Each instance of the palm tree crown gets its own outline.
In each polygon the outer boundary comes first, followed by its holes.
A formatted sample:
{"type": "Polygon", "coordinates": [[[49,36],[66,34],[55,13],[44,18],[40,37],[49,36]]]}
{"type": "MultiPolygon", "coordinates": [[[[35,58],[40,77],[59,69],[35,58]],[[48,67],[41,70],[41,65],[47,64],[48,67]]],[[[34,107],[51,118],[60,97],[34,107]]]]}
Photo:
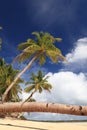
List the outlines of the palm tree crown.
{"type": "Polygon", "coordinates": [[[44,90],[48,91],[49,93],[51,88],[52,88],[51,84],[49,84],[47,80],[48,76],[44,78],[44,76],[42,72],[43,71],[38,71],[38,73],[36,74],[32,73],[31,76],[30,81],[31,79],[31,82],[27,82],[27,84],[31,84],[27,87],[26,87],[24,91],[28,93],[32,91],[33,91],[27,100],[29,99],[30,100],[34,93],[38,91],[39,91],[40,94],[43,90],[44,90]]]}
{"type": "Polygon", "coordinates": [[[21,54],[17,56],[17,60],[19,60],[19,62],[22,62],[33,56],[37,54],[40,54],[38,59],[40,64],[42,65],[43,64],[46,62],[46,56],[50,58],[52,61],[52,62],[57,63],[59,59],[60,60],[65,60],[65,59],[60,50],[61,49],[56,48],[54,44],[55,42],[59,42],[63,39],[59,38],[55,38],[51,35],[49,33],[45,33],[41,32],[40,33],[38,32],[34,32],[31,34],[35,35],[35,40],[29,39],[25,42],[20,44],[19,43],[18,49],[22,51],[22,53],[21,54]]]}

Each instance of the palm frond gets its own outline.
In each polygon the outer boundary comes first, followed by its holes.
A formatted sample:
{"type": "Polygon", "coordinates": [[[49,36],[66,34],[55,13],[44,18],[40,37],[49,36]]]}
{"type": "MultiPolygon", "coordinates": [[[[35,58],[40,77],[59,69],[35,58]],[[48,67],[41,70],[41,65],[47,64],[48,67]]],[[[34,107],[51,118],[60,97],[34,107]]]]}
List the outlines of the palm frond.
{"type": "Polygon", "coordinates": [[[39,50],[40,50],[40,47],[37,45],[32,45],[28,47],[23,50],[23,52],[30,53],[34,53],[39,50]]]}
{"type": "Polygon", "coordinates": [[[54,39],[58,42],[61,42],[62,40],[62,38],[56,38],[54,39]]]}
{"type": "Polygon", "coordinates": [[[43,81],[47,81],[47,79],[51,76],[47,76],[43,78],[43,81]]]}
{"type": "Polygon", "coordinates": [[[25,52],[22,53],[15,57],[14,61],[12,62],[19,61],[17,62],[21,63],[25,61],[31,57],[32,55],[32,53],[25,53],[27,52],[23,53],[25,52]]]}
{"type": "Polygon", "coordinates": [[[31,75],[30,80],[32,80],[35,84],[37,76],[33,73],[31,73],[31,75]]]}
{"type": "Polygon", "coordinates": [[[43,33],[42,37],[42,41],[41,39],[42,43],[47,45],[48,43],[53,44],[55,42],[55,38],[51,35],[48,33],[43,33]]]}
{"type": "Polygon", "coordinates": [[[52,85],[48,83],[45,83],[42,85],[44,90],[46,90],[50,92],[50,89],[52,89],[52,85]]]}
{"type": "Polygon", "coordinates": [[[52,51],[48,50],[50,51],[46,51],[46,55],[53,61],[51,62],[57,63],[58,62],[58,58],[57,57],[58,53],[51,50],[52,51]]]}
{"type": "Polygon", "coordinates": [[[18,46],[18,50],[23,50],[28,47],[34,44],[36,44],[36,42],[34,40],[30,39],[27,40],[27,41],[19,44],[18,46]]]}
{"type": "Polygon", "coordinates": [[[35,40],[40,42],[41,38],[41,37],[39,32],[32,32],[32,34],[36,36],[35,38],[37,39],[35,40]]]}
{"type": "Polygon", "coordinates": [[[17,62],[21,63],[25,61],[35,54],[39,49],[39,46],[35,45],[32,45],[28,47],[23,50],[21,54],[20,54],[16,57],[15,57],[14,61],[19,61],[17,62]]]}
{"type": "Polygon", "coordinates": [[[25,85],[29,85],[30,84],[34,85],[35,82],[33,81],[32,81],[25,82],[25,85]]]}
{"type": "Polygon", "coordinates": [[[39,87],[39,93],[42,93],[43,89],[42,91],[42,87],[39,87]]]}
{"type": "Polygon", "coordinates": [[[31,85],[31,86],[25,88],[24,91],[24,92],[28,93],[35,88],[35,85],[31,85]]]}
{"type": "Polygon", "coordinates": [[[45,64],[46,60],[46,56],[43,54],[41,54],[39,58],[39,64],[41,65],[45,64]]]}

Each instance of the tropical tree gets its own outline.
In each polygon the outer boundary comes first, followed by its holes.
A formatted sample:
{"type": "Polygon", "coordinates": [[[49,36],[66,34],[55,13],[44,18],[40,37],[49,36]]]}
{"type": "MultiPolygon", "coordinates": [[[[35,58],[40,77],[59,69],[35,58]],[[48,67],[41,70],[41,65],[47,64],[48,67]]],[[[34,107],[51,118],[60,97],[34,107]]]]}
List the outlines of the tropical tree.
{"type": "MultiPolygon", "coordinates": [[[[0,103],[0,113],[4,113],[9,112],[9,113],[14,112],[49,112],[56,113],[69,114],[76,115],[87,116],[87,106],[81,106],[69,105],[50,103],[46,103],[30,102],[25,102],[24,105],[23,102],[18,102],[14,103],[10,102],[12,103],[0,103]],[[22,103],[23,105],[22,107],[22,103]]],[[[51,54],[51,56],[50,56],[53,62],[56,56],[57,62],[59,58],[60,59],[65,60],[65,59],[62,55],[60,51],[58,50],[57,49],[54,45],[55,44],[53,44],[56,40],[52,43],[48,42],[47,45],[51,47],[48,49],[47,47],[47,50],[45,44],[46,42],[40,42],[42,46],[41,45],[42,49],[38,49],[35,51],[33,53],[33,49],[35,50],[34,45],[38,45],[36,46],[40,47],[39,40],[40,37],[41,41],[43,41],[42,38],[43,40],[43,35],[38,33],[36,33],[37,39],[36,38],[34,42],[32,40],[32,39],[26,41],[28,42],[22,43],[20,46],[19,44],[19,49],[23,50],[22,51],[22,52],[17,58],[20,62],[26,60],[26,59],[31,57],[32,58],[28,65],[23,69],[24,70],[20,72],[22,73],[19,73],[15,80],[13,80],[13,84],[11,84],[10,88],[7,92],[6,90],[5,96],[4,99],[3,97],[4,100],[7,95],[6,94],[8,94],[9,90],[14,86],[20,77],[26,70],[30,68],[34,61],[37,61],[35,60],[39,59],[39,63],[43,63],[46,61],[43,59],[47,58],[45,57],[47,54],[51,54]],[[54,54],[55,56],[53,59],[54,54]],[[51,44],[52,46],[52,47],[50,46],[51,44]],[[41,50],[45,49],[44,50],[44,51],[41,50]],[[30,42],[31,40],[32,42],[30,42]],[[53,46],[53,50],[52,48],[53,46]],[[36,43],[38,44],[35,44],[36,43]],[[30,55],[27,55],[28,54],[30,55]],[[44,54],[46,55],[43,55],[44,54]],[[43,57],[45,58],[42,58],[43,57]],[[44,62],[41,62],[42,61],[44,62]]],[[[49,39],[48,37],[46,41],[49,41],[49,39]]],[[[2,82],[4,80],[3,78],[2,82]]],[[[1,64],[3,63],[2,61],[1,64]]],[[[51,39],[50,40],[51,42],[51,39]]]]}
{"type": "Polygon", "coordinates": [[[6,103],[0,104],[0,113],[4,113],[9,112],[7,113],[16,112],[47,112],[54,113],[69,114],[74,115],[87,116],[87,106],[82,106],[68,105],[53,103],[42,103],[38,102],[40,103],[36,102],[25,102],[24,104],[21,102],[20,102],[16,103],[18,102],[12,103],[13,102],[9,103],[8,102],[6,103]]]}
{"type": "Polygon", "coordinates": [[[40,93],[44,90],[48,91],[49,93],[51,88],[52,88],[51,84],[49,84],[47,80],[48,76],[46,78],[45,75],[44,76],[41,70],[39,70],[37,74],[32,73],[30,79],[32,81],[26,83],[31,85],[29,85],[29,86],[24,89],[24,91],[28,93],[32,91],[32,93],[30,95],[25,101],[31,101],[32,96],[38,91],[40,93]],[[44,77],[45,77],[45,78],[44,79],[44,77]]]}
{"type": "Polygon", "coordinates": [[[29,39],[25,42],[18,45],[18,49],[21,50],[21,54],[20,54],[15,58],[20,62],[22,62],[28,59],[32,59],[30,61],[25,68],[21,71],[10,85],[6,90],[3,95],[2,100],[3,103],[7,95],[10,90],[21,76],[29,69],[36,60],[39,61],[40,65],[43,65],[46,61],[46,56],[50,58],[52,61],[52,62],[56,63],[59,61],[57,60],[62,60],[64,61],[65,59],[60,50],[61,49],[56,48],[54,44],[55,42],[59,42],[63,39],[59,38],[56,38],[49,34],[49,33],[38,32],[34,32],[31,34],[35,35],[35,40],[31,39],[29,39]]]}
{"type": "MultiPolygon", "coordinates": [[[[4,59],[0,58],[0,98],[1,98],[3,94],[10,84],[14,79],[17,74],[18,74],[19,70],[13,69],[12,66],[5,63],[4,59]]],[[[23,80],[19,78],[15,85],[13,87],[9,92],[6,98],[6,101],[14,101],[12,102],[20,101],[20,97],[19,97],[18,93],[21,93],[22,90],[20,86],[20,83],[23,83],[23,80]]]]}

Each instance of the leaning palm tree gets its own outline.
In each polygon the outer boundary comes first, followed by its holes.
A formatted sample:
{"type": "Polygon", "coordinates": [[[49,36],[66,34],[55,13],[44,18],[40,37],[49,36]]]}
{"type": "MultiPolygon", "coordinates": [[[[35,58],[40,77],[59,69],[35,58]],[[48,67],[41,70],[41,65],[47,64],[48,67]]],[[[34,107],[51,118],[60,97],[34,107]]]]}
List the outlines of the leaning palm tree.
{"type": "Polygon", "coordinates": [[[0,113],[4,113],[9,112],[9,113],[14,112],[45,112],[56,113],[67,114],[78,115],[83,116],[87,116],[87,106],[80,106],[64,104],[50,103],[33,102],[25,102],[24,105],[23,102],[19,102],[11,103],[13,102],[7,103],[9,102],[2,104],[0,104],[0,113]],[[23,105],[22,107],[22,103],[23,105]]]}
{"type": "Polygon", "coordinates": [[[56,48],[54,44],[55,42],[59,42],[63,39],[59,38],[56,38],[49,34],[50,33],[46,33],[40,32],[41,33],[35,32],[31,33],[34,35],[35,35],[35,40],[29,39],[25,42],[20,44],[19,43],[18,49],[21,50],[21,54],[20,54],[15,58],[20,62],[22,62],[28,59],[31,59],[29,63],[26,66],[17,76],[14,80],[6,90],[3,95],[2,100],[3,103],[7,95],[10,90],[21,76],[29,69],[36,60],[39,61],[39,62],[42,66],[46,61],[46,56],[50,58],[53,61],[51,62],[57,63],[59,59],[60,60],[63,60],[64,62],[65,58],[62,54],[60,50],[61,49],[56,48]]]}
{"type": "MultiPolygon", "coordinates": [[[[19,71],[14,69],[13,69],[11,65],[7,65],[4,60],[5,59],[0,58],[0,98],[1,98],[3,94],[10,84],[14,79],[16,75],[17,75],[19,71]]],[[[22,89],[21,91],[20,83],[23,83],[23,80],[19,78],[19,79],[13,87],[9,92],[6,98],[6,101],[14,101],[12,102],[20,101],[20,97],[19,97],[18,93],[21,93],[22,89]]]]}
{"type": "Polygon", "coordinates": [[[26,101],[30,101],[33,95],[38,91],[40,93],[44,90],[48,91],[49,93],[51,88],[52,88],[51,84],[49,84],[47,80],[48,76],[44,78],[44,76],[42,72],[43,71],[38,71],[38,73],[36,74],[32,73],[30,78],[31,82],[27,82],[27,84],[31,84],[29,86],[24,89],[24,91],[28,93],[32,91],[32,93],[30,95],[24,102],[26,101]]]}

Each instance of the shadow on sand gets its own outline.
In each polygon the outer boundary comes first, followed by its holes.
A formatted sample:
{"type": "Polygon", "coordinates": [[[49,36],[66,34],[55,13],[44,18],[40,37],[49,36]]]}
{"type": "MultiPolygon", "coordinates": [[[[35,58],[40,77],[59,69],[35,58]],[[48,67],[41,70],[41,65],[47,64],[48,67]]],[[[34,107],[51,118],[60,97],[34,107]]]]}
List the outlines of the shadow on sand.
{"type": "Polygon", "coordinates": [[[8,124],[4,124],[0,123],[0,125],[8,126],[17,127],[30,129],[43,130],[47,130],[49,129],[45,129],[33,127],[24,126],[18,125],[8,124]]]}

